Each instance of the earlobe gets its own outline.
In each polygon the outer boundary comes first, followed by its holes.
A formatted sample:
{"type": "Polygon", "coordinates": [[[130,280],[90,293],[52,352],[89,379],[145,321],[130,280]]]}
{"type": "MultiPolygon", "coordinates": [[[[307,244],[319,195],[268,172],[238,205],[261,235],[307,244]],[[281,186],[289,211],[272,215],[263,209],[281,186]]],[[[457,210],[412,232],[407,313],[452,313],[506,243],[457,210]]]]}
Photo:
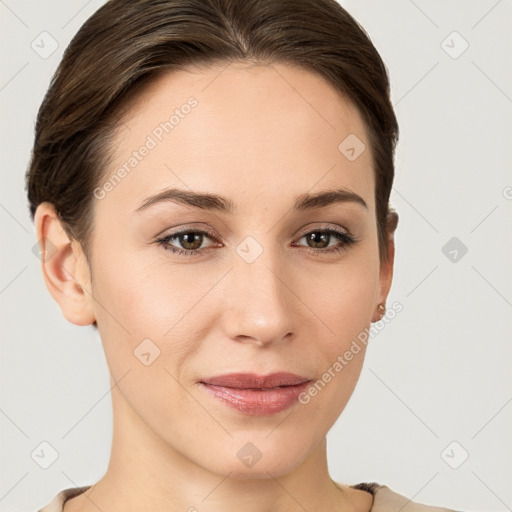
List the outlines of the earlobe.
{"type": "Polygon", "coordinates": [[[380,308],[380,303],[385,306],[387,297],[391,287],[393,275],[393,270],[395,250],[394,238],[394,234],[398,224],[398,213],[392,209],[388,214],[387,223],[387,258],[381,261],[379,283],[379,293],[376,303],[374,317],[372,318],[372,322],[376,322],[380,320],[385,313],[385,309],[380,308]]]}
{"type": "Polygon", "coordinates": [[[44,202],[39,205],[36,211],[34,219],[37,237],[39,243],[41,264],[45,283],[50,293],[59,305],[63,314],[68,321],[76,325],[83,326],[92,324],[95,320],[90,283],[90,273],[87,261],[79,243],[70,239],[63,227],[52,203],[44,202]]]}

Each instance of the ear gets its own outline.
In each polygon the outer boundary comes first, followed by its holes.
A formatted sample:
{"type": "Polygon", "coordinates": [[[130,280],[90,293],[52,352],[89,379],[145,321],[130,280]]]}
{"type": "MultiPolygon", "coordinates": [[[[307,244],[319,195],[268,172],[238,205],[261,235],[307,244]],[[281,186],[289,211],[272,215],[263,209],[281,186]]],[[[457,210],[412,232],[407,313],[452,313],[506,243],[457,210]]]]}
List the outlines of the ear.
{"type": "Polygon", "coordinates": [[[379,304],[385,304],[390,290],[393,276],[394,255],[395,253],[394,234],[397,227],[399,218],[397,211],[392,210],[388,213],[387,222],[387,258],[383,260],[380,265],[379,288],[379,292],[377,297],[377,301],[375,305],[375,311],[371,322],[378,322],[384,314],[378,310],[379,304]]]}
{"type": "Polygon", "coordinates": [[[91,288],[91,277],[88,264],[80,244],[76,241],[69,238],[60,221],[53,205],[47,202],[42,202],[37,208],[34,219],[38,243],[39,243],[41,264],[45,283],[51,295],[59,305],[63,314],[68,321],[76,325],[83,326],[91,324],[95,321],[91,288]]]}

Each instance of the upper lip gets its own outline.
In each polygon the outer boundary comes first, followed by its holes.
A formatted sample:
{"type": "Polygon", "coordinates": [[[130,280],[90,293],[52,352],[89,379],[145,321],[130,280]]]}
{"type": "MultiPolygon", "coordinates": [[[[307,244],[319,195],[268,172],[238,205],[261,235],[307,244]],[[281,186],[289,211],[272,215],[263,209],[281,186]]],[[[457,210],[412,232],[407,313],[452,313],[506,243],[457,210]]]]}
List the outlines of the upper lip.
{"type": "Polygon", "coordinates": [[[258,389],[263,389],[272,388],[280,386],[289,386],[301,384],[310,380],[309,378],[286,372],[279,372],[266,375],[259,375],[251,373],[232,373],[213,377],[201,380],[202,383],[218,386],[241,389],[247,389],[251,388],[258,389]]]}

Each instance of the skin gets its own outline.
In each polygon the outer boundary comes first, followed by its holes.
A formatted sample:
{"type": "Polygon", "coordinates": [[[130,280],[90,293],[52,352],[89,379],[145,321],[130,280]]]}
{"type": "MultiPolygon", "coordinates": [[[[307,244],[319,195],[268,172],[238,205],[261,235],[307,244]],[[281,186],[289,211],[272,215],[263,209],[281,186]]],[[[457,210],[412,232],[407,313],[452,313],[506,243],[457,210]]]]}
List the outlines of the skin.
{"type": "MultiPolygon", "coordinates": [[[[153,131],[192,95],[199,104],[104,198],[96,201],[90,269],[79,244],[67,238],[50,203],[41,203],[36,212],[37,237],[45,241],[48,237],[56,247],[56,254],[42,265],[45,283],[68,321],[85,327],[96,319],[110,372],[114,421],[111,457],[106,473],[88,492],[66,501],[64,512],[163,510],[233,511],[369,511],[373,500],[369,493],[333,483],[327,468],[326,434],[344,409],[358,381],[364,358],[365,348],[306,405],[298,403],[283,412],[259,417],[245,415],[210,397],[198,383],[203,378],[238,371],[265,374],[286,370],[318,381],[359,334],[380,318],[377,305],[385,302],[391,285],[394,254],[393,232],[388,234],[388,262],[379,260],[372,160],[367,133],[359,112],[319,76],[286,64],[256,65],[234,64],[190,69],[160,76],[134,103],[119,130],[105,181],[119,168],[153,131]],[[235,202],[235,214],[204,210],[172,202],[160,203],[139,214],[133,212],[144,199],[168,186],[223,195],[235,202]],[[217,240],[204,236],[200,256],[181,257],[154,243],[155,239],[184,227],[212,230],[217,240]],[[291,210],[297,196],[341,187],[362,196],[368,208],[350,201],[300,213],[291,210]],[[304,234],[327,226],[347,231],[358,239],[339,253],[326,254],[324,249],[342,244],[336,236],[318,247],[304,234]],[[354,134],[366,144],[366,150],[351,162],[337,148],[348,134],[354,134]],[[161,353],[149,366],[144,365],[133,354],[143,339],[151,339],[161,353]],[[249,235],[264,249],[252,264],[244,260],[235,249],[249,235]],[[236,453],[249,441],[263,454],[251,468],[241,463],[236,453]]],[[[191,247],[183,237],[168,242],[180,249],[191,247]]]]}

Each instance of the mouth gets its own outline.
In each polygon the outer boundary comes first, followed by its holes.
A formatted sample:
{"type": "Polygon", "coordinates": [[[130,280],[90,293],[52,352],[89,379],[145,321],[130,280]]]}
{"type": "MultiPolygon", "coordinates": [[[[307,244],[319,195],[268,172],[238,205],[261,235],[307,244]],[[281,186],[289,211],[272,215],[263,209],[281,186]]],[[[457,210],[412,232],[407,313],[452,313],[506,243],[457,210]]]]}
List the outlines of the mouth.
{"type": "Polygon", "coordinates": [[[307,387],[311,381],[311,379],[286,372],[280,372],[265,376],[260,376],[253,374],[230,374],[201,380],[200,384],[209,396],[242,413],[254,416],[263,416],[278,413],[296,404],[298,397],[307,387]]]}

